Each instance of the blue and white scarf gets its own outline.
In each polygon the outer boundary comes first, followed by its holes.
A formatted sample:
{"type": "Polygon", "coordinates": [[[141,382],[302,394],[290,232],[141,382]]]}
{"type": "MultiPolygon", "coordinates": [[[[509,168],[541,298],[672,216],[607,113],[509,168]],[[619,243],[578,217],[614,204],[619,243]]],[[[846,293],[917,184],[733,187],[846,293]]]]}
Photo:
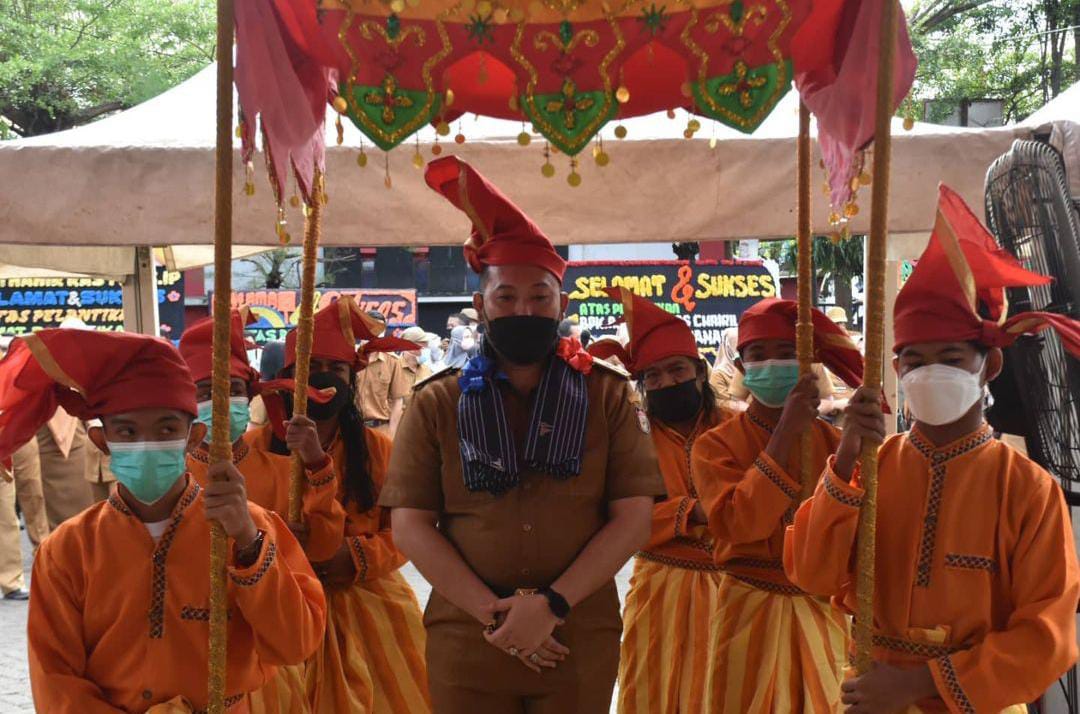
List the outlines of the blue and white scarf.
{"type": "Polygon", "coordinates": [[[459,379],[462,393],[458,403],[458,428],[465,486],[471,492],[487,491],[500,496],[518,485],[522,466],[546,473],[559,480],[568,479],[580,474],[588,410],[586,375],[572,368],[563,358],[553,355],[536,391],[536,398],[525,439],[524,460],[520,460],[497,381],[507,379],[506,375],[497,371],[495,361],[483,350],[466,364],[459,379]]]}

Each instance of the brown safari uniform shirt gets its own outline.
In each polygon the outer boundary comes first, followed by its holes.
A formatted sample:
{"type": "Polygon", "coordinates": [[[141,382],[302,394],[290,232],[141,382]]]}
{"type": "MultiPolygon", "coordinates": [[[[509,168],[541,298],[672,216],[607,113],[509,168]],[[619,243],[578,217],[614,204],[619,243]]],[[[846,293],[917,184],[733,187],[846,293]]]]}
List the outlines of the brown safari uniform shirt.
{"type": "Polygon", "coordinates": [[[407,397],[413,385],[410,377],[403,367],[401,359],[394,355],[377,351],[371,355],[368,365],[357,374],[357,400],[358,406],[365,421],[389,422],[392,402],[407,397]]]}
{"type": "Polygon", "coordinates": [[[401,359],[402,369],[406,376],[410,387],[410,392],[406,395],[404,406],[407,410],[411,402],[412,398],[412,388],[432,376],[433,372],[427,364],[420,364],[418,361],[415,366],[411,365],[408,359],[404,357],[401,359]]]}
{"type": "MultiPolygon", "coordinates": [[[[581,474],[564,481],[524,467],[518,487],[500,496],[465,489],[458,433],[458,370],[445,370],[419,386],[400,424],[386,482],[380,498],[381,505],[439,512],[439,528],[477,575],[498,593],[550,585],[569,567],[607,520],[607,503],[628,497],[663,496],[664,490],[646,416],[632,405],[627,377],[597,362],[587,380],[589,404],[581,474]]],[[[484,640],[480,623],[433,590],[426,612],[428,672],[433,691],[470,691],[524,697],[557,696],[567,712],[607,712],[618,665],[621,623],[614,579],[574,607],[566,621],[553,635],[572,652],[557,668],[538,675],[484,640]]],[[[519,449],[523,451],[533,399],[516,394],[504,381],[500,386],[509,422],[519,449]]]]}

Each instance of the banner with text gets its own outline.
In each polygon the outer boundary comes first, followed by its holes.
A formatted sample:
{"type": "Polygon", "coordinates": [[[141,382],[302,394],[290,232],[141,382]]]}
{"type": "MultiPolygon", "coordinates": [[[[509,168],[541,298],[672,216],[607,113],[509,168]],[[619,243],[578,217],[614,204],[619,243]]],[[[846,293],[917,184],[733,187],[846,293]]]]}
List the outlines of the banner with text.
{"type": "MultiPolygon", "coordinates": [[[[284,340],[286,333],[294,327],[298,318],[300,295],[299,290],[254,290],[250,291],[234,291],[231,298],[232,306],[248,305],[259,320],[246,328],[249,335],[260,345],[270,341],[284,340]]],[[[315,293],[315,311],[334,302],[339,296],[350,295],[364,312],[377,311],[385,317],[390,329],[407,327],[417,323],[417,306],[416,291],[412,289],[378,289],[316,288],[315,293]]]]}
{"type": "Polygon", "coordinates": [[[778,288],[775,278],[765,266],[755,261],[703,261],[693,265],[680,261],[644,262],[590,262],[569,263],[563,285],[571,300],[566,314],[579,316],[579,325],[590,330],[593,336],[613,335],[623,313],[622,304],[609,298],[603,289],[610,287],[625,287],[685,320],[692,329],[703,353],[714,354],[720,344],[723,330],[737,325],[742,312],[761,299],[777,296],[778,288]]]}
{"type": "MultiPolygon", "coordinates": [[[[121,283],[98,278],[12,278],[0,280],[0,335],[21,335],[40,329],[58,327],[66,319],[77,318],[96,330],[123,331],[123,292],[121,283]]],[[[178,339],[184,328],[184,282],[182,273],[158,267],[157,271],[160,335],[172,339],[178,339]]]]}

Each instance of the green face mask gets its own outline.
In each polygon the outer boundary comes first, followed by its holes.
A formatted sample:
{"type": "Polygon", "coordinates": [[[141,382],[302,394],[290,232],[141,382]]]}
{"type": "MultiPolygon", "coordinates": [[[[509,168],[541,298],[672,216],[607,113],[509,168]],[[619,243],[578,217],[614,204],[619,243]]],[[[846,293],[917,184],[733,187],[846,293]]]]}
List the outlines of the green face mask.
{"type": "Polygon", "coordinates": [[[186,471],[186,456],[187,438],[172,441],[158,442],[107,443],[111,455],[110,468],[118,480],[137,499],[148,506],[160,500],[186,471]]]}
{"type": "Polygon", "coordinates": [[[765,406],[775,408],[781,407],[799,379],[799,365],[797,360],[765,360],[767,361],[743,363],[745,371],[743,382],[755,399],[765,406]]]}
{"type": "MultiPolygon", "coordinates": [[[[230,441],[235,442],[244,434],[247,429],[250,419],[249,402],[247,397],[230,397],[229,408],[230,441]]],[[[204,423],[210,430],[212,421],[212,401],[208,400],[198,404],[198,414],[197,421],[204,423]]]]}

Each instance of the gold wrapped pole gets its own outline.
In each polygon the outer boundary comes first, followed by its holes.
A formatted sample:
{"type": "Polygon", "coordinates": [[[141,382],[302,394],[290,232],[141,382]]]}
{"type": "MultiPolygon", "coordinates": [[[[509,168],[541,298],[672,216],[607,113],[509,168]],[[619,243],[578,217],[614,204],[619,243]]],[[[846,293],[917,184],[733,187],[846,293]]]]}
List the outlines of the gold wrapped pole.
{"type": "MultiPolygon", "coordinates": [[[[814,282],[812,255],[811,216],[811,168],[810,113],[805,104],[800,103],[797,148],[797,288],[798,292],[797,351],[800,375],[811,373],[813,358],[813,326],[811,312],[814,282]]],[[[800,436],[800,455],[802,494],[804,500],[813,494],[818,475],[813,468],[812,459],[813,445],[812,430],[808,429],[800,436]]]]}
{"type": "MultiPolygon", "coordinates": [[[[233,73],[232,56],[234,23],[233,0],[217,0],[217,104],[214,239],[215,275],[212,392],[212,425],[210,449],[211,462],[232,461],[232,447],[229,431],[229,404],[230,388],[229,367],[231,316],[232,173],[232,98],[233,73]]],[[[208,691],[208,714],[223,714],[226,688],[227,591],[226,582],[227,540],[221,525],[215,522],[211,526],[208,691]]]]}
{"type": "MultiPolygon", "coordinates": [[[[877,81],[876,121],[874,147],[871,227],[867,245],[866,305],[864,385],[880,392],[883,376],[884,348],[884,295],[886,248],[888,229],[888,200],[891,154],[891,131],[894,59],[898,20],[898,1],[892,0],[885,3],[881,20],[881,39],[877,81]]],[[[861,453],[861,478],[865,493],[859,519],[857,545],[857,603],[855,625],[856,669],[858,674],[865,674],[872,666],[873,602],[874,598],[877,478],[877,447],[867,445],[861,453]]]]}
{"type": "MultiPolygon", "coordinates": [[[[293,403],[293,415],[307,415],[307,395],[313,335],[314,289],[317,260],[317,249],[321,232],[321,219],[324,200],[324,179],[322,174],[316,169],[311,195],[311,204],[307,210],[303,248],[301,283],[301,297],[297,327],[296,358],[294,370],[295,388],[293,403]]],[[[289,495],[289,523],[299,523],[302,517],[302,500],[305,481],[305,466],[299,454],[294,454],[289,495]]]]}

